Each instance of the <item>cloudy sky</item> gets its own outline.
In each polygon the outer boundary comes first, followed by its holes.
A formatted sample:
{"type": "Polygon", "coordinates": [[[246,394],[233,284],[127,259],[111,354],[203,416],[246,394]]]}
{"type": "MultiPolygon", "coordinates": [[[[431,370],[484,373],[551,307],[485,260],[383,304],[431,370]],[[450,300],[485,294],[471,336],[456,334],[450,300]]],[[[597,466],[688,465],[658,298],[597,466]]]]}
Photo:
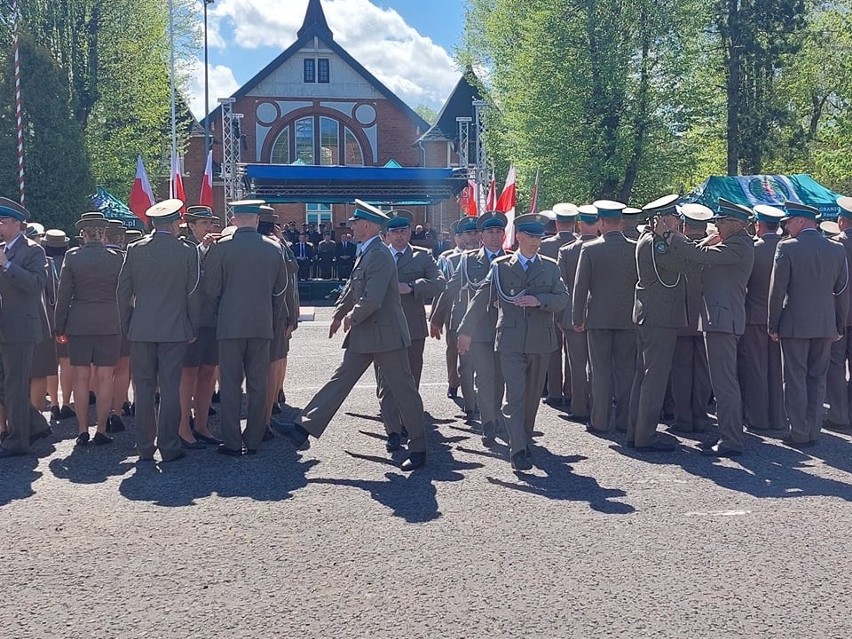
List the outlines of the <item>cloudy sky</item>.
{"type": "MultiPolygon", "coordinates": [[[[454,47],[458,45],[463,28],[464,0],[322,0],[324,11],[336,41],[413,109],[423,104],[438,110],[460,76],[452,58],[454,47]]],[[[216,108],[218,98],[229,96],[296,40],[297,32],[303,21],[308,0],[216,0],[208,8],[210,108],[216,108]]],[[[193,67],[189,88],[192,110],[197,117],[203,117],[204,105],[203,82],[203,62],[199,59],[193,67]]]]}

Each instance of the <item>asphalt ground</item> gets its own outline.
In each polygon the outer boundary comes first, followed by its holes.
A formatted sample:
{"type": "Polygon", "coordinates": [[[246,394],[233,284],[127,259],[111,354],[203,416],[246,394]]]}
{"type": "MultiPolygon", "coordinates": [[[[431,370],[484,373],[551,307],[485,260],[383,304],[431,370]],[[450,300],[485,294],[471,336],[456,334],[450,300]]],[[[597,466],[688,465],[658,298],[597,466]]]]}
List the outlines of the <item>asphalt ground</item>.
{"type": "MultiPolygon", "coordinates": [[[[556,409],[541,407],[531,473],[514,475],[502,444],[487,451],[446,393],[443,343],[427,342],[422,389],[431,434],[428,466],[406,476],[395,467],[402,455],[386,454],[371,371],[365,375],[321,440],[299,455],[280,437],[264,445],[258,455],[233,459],[206,448],[172,464],[135,466],[131,427],[110,446],[75,448],[76,421],[55,424],[53,437],[34,446],[37,456],[0,461],[0,638],[369,637],[457,638],[560,637],[826,637],[846,639],[852,635],[852,506],[852,439],[825,432],[817,447],[802,452],[750,435],[746,457],[719,461],[700,456],[692,439],[674,454],[637,455],[623,447],[623,440],[594,438],[556,409]]],[[[293,342],[286,387],[289,404],[303,407],[341,359],[341,337],[326,339],[331,309],[317,309],[317,321],[301,324],[293,342]]]]}

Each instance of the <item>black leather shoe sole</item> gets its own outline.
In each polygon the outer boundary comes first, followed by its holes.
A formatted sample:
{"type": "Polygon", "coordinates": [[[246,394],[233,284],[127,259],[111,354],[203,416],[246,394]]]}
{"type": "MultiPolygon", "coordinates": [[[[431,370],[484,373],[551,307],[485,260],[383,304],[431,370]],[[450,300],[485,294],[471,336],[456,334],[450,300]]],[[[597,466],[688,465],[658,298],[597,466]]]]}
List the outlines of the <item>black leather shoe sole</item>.
{"type": "Polygon", "coordinates": [[[95,445],[104,445],[113,443],[113,439],[107,435],[100,432],[96,432],[94,437],[92,441],[93,441],[95,445]]]}
{"type": "Polygon", "coordinates": [[[238,457],[242,455],[242,450],[231,449],[223,445],[217,446],[216,452],[219,454],[235,457],[238,457]]]}

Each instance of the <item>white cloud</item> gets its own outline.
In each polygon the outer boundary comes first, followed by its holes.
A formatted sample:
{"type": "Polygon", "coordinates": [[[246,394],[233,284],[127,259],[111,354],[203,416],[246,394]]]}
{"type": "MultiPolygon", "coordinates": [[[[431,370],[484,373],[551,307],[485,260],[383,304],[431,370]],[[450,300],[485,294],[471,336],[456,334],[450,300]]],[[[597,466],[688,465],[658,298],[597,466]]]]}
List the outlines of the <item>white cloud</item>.
{"type": "MultiPolygon", "coordinates": [[[[232,70],[227,66],[221,65],[211,65],[209,71],[209,105],[211,112],[218,105],[217,98],[232,95],[240,86],[235,77],[232,70]]],[[[189,100],[189,105],[192,112],[199,120],[205,116],[204,109],[204,65],[202,60],[194,59],[189,66],[187,89],[189,100]]]]}
{"type": "MultiPolygon", "coordinates": [[[[368,0],[324,0],[323,9],[336,41],[392,91],[412,107],[424,104],[439,109],[461,75],[448,52],[409,25],[395,10],[380,8],[368,0]]],[[[307,0],[234,0],[219,0],[210,11],[210,42],[216,46],[225,43],[223,26],[233,31],[235,41],[230,45],[243,49],[253,49],[266,46],[283,50],[294,42],[305,15],[307,0]],[[281,11],[285,3],[288,10],[281,11]]],[[[258,61],[256,72],[260,70],[269,60],[258,61]]]]}

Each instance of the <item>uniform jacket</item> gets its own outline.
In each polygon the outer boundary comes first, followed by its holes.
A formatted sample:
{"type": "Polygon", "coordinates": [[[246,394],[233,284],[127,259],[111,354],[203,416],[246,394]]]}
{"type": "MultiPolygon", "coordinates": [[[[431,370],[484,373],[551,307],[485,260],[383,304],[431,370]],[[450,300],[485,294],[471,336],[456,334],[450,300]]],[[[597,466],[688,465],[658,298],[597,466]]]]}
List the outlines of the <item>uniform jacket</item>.
{"type": "Polygon", "coordinates": [[[768,315],[768,302],[771,274],[774,263],[775,252],[781,236],[777,234],[768,234],[756,240],[754,246],[754,262],[747,286],[745,306],[746,310],[746,324],[765,325],[768,315]]]}
{"type": "Polygon", "coordinates": [[[115,335],[121,333],[121,320],[116,293],[125,255],[119,250],[105,247],[101,242],[87,242],[83,247],[68,250],[60,274],[54,323],[56,335],[115,335]]]}
{"type": "Polygon", "coordinates": [[[42,320],[43,314],[42,297],[47,277],[47,263],[45,253],[41,246],[21,235],[6,255],[10,263],[7,270],[0,269],[0,342],[38,342],[44,338],[42,320]]]}
{"type": "Polygon", "coordinates": [[[428,321],[433,325],[445,326],[454,331],[458,328],[469,303],[470,296],[468,291],[462,292],[460,279],[454,279],[463,251],[454,248],[442,254],[438,261],[438,267],[442,272],[447,283],[445,289],[433,303],[432,310],[428,321]]]}
{"type": "Polygon", "coordinates": [[[676,328],[687,327],[686,279],[681,272],[689,269],[687,261],[671,251],[669,245],[659,236],[654,235],[652,231],[646,230],[641,234],[636,246],[636,259],[638,278],[634,297],[633,320],[635,324],[659,327],[676,328]]]}
{"type": "MultiPolygon", "coordinates": [[[[852,266],[852,231],[847,230],[832,239],[841,244],[844,248],[846,254],[847,266],[852,266]]],[[[849,301],[846,322],[846,327],[852,327],[852,287],[847,287],[845,293],[849,301]]]]}
{"type": "Polygon", "coordinates": [[[337,251],[337,244],[334,240],[323,240],[317,245],[316,250],[318,260],[324,262],[333,262],[337,251]]]}
{"type": "Polygon", "coordinates": [[[306,242],[304,246],[304,259],[302,256],[302,246],[299,242],[293,243],[292,249],[297,260],[301,261],[308,260],[308,261],[312,260],[315,254],[314,246],[310,242],[306,242]]]}
{"type": "Polygon", "coordinates": [[[559,249],[557,262],[560,273],[568,294],[568,302],[561,315],[557,315],[558,322],[564,331],[568,331],[572,330],[573,318],[573,289],[580,252],[584,243],[596,239],[597,235],[581,235],[577,240],[565,245],[559,249]]]}
{"type": "Polygon", "coordinates": [[[635,262],[635,242],[628,239],[619,232],[612,232],[582,244],[573,288],[572,312],[574,326],[585,324],[587,329],[633,330],[635,326],[632,319],[635,286],[638,279],[635,262]]]}
{"type": "Polygon", "coordinates": [[[556,261],[558,258],[559,252],[562,247],[573,243],[577,240],[577,236],[573,233],[569,231],[562,231],[550,237],[543,239],[540,246],[539,254],[550,258],[556,261]]]}
{"type": "Polygon", "coordinates": [[[341,242],[336,245],[336,257],[338,261],[347,261],[354,262],[355,257],[357,250],[357,244],[350,241],[348,242],[341,242]]]}
{"type": "Polygon", "coordinates": [[[155,231],[149,235],[129,245],[119,279],[117,295],[123,330],[129,341],[154,342],[177,342],[188,341],[194,338],[198,319],[198,298],[195,294],[200,280],[199,256],[195,248],[167,232],[155,231]]]}
{"type": "Polygon", "coordinates": [[[489,286],[481,288],[474,297],[470,313],[485,314],[483,307],[498,301],[498,315],[496,329],[495,350],[499,352],[546,353],[556,350],[558,346],[554,314],[562,312],[568,302],[568,294],[560,276],[556,262],[539,254],[525,272],[517,253],[496,259],[493,263],[489,286]],[[510,296],[517,295],[523,291],[538,298],[541,304],[537,307],[520,307],[507,302],[498,295],[498,280],[503,293],[510,296]]]}
{"type": "Polygon", "coordinates": [[[352,312],[352,326],[343,343],[343,347],[358,353],[370,353],[383,352],[407,348],[411,343],[407,322],[402,309],[394,259],[385,245],[378,238],[371,241],[362,254],[357,259],[346,287],[339,300],[334,312],[335,319],[342,320],[346,314],[352,312]]]}
{"type": "MultiPolygon", "coordinates": [[[[498,311],[494,304],[480,305],[474,307],[471,302],[465,311],[458,328],[459,333],[470,336],[474,342],[494,343],[496,335],[496,325],[498,317],[498,311]]],[[[486,280],[492,267],[484,247],[476,251],[469,251],[460,263],[455,275],[460,282],[464,276],[471,295],[471,301],[480,287],[490,288],[490,281],[486,280]],[[462,263],[466,260],[466,270],[462,263]]],[[[502,255],[502,250],[498,256],[502,255]]]]}
{"type": "Polygon", "coordinates": [[[287,286],[284,296],[284,307],[282,315],[282,321],[285,328],[290,326],[294,327],[298,326],[300,311],[300,300],[298,286],[298,264],[292,251],[286,242],[279,242],[282,254],[285,264],[285,269],[288,276],[287,286]]]}
{"type": "Polygon", "coordinates": [[[190,234],[183,242],[190,244],[195,248],[199,256],[200,274],[200,282],[195,293],[196,300],[195,305],[197,309],[197,322],[196,326],[199,328],[215,328],[217,324],[217,300],[209,296],[205,290],[203,285],[205,278],[207,259],[210,253],[210,247],[205,247],[200,243],[190,234]]]}
{"type": "Polygon", "coordinates": [[[287,269],[278,243],[250,228],[238,228],[233,235],[221,239],[210,249],[205,268],[204,290],[212,298],[218,300],[217,339],[272,339],[283,309],[285,300],[284,294],[288,283],[287,269]]]}
{"type": "Polygon", "coordinates": [[[746,287],[752,271],[754,256],[754,240],[743,230],[718,244],[706,247],[703,243],[695,244],[679,235],[672,237],[671,249],[673,253],[684,255],[688,261],[704,265],[705,270],[703,274],[701,328],[705,332],[718,332],[739,335],[744,334],[746,322],[745,303],[746,287]]]}
{"type": "Polygon", "coordinates": [[[844,248],[838,244],[824,237],[817,230],[805,230],[796,237],[784,239],[778,242],[771,278],[767,327],[770,332],[776,333],[783,338],[835,338],[843,332],[846,322],[848,303],[847,294],[849,274],[844,248]]]}
{"type": "Polygon", "coordinates": [[[426,321],[425,304],[426,300],[437,298],[444,289],[446,283],[431,254],[428,250],[409,245],[396,262],[398,283],[413,283],[413,292],[400,296],[411,339],[416,340],[424,339],[429,335],[426,321]]]}

